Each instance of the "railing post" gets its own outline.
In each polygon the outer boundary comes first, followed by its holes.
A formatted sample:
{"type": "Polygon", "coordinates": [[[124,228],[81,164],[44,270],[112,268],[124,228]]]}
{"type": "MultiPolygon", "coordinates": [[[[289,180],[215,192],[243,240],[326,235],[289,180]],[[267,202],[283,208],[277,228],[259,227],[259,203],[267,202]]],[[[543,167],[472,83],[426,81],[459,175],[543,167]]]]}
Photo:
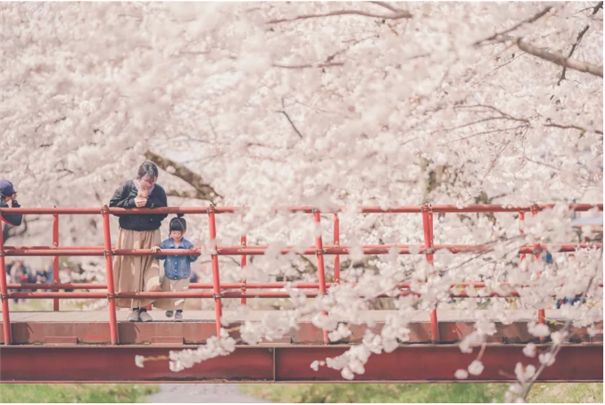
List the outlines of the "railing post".
{"type": "MultiPolygon", "coordinates": [[[[433,243],[433,222],[432,218],[433,214],[431,208],[428,204],[423,204],[422,210],[424,241],[424,245],[425,249],[429,250],[429,253],[425,253],[427,262],[432,266],[434,258],[432,251],[433,243]]],[[[440,341],[439,327],[437,315],[437,311],[438,303],[435,304],[435,309],[430,312],[431,332],[432,342],[436,343],[440,341]]]]}
{"type": "MultiPolygon", "coordinates": [[[[59,214],[53,214],[53,245],[56,250],[59,246],[59,214]]],[[[53,284],[60,284],[59,267],[59,256],[53,256],[53,284]]],[[[53,311],[60,311],[60,302],[58,298],[54,298],[53,301],[53,311]]],[[[58,289],[53,289],[53,292],[58,292],[58,289]]]]}
{"type": "MultiPolygon", "coordinates": [[[[538,309],[537,313],[538,317],[538,322],[541,324],[545,324],[545,310],[543,309],[538,309]]],[[[540,257],[541,253],[540,251],[535,252],[537,251],[533,250],[535,251],[534,256],[536,262],[540,261],[540,257]]],[[[536,216],[538,212],[535,205],[532,208],[532,216],[536,216]]],[[[545,337],[541,335],[540,340],[541,342],[545,342],[545,337]]],[[[542,273],[538,271],[537,276],[538,279],[542,273]]]]}
{"type": "Polygon", "coordinates": [[[12,342],[12,331],[9,313],[9,301],[7,285],[7,278],[5,258],[4,244],[3,225],[0,219],[0,290],[2,305],[3,336],[5,345],[10,345],[12,342]]]}
{"type": "MultiPolygon", "coordinates": [[[[340,255],[336,254],[334,257],[334,283],[340,283],[341,278],[340,273],[340,255]]],[[[339,231],[339,218],[337,213],[334,213],[333,217],[334,219],[334,245],[338,247],[340,242],[339,231]]]]}
{"type": "Polygon", "coordinates": [[[105,205],[102,210],[103,222],[104,244],[104,253],[106,264],[106,275],[107,281],[108,301],[109,315],[110,337],[111,344],[115,345],[119,343],[119,336],[117,323],[114,281],[113,272],[113,255],[111,241],[111,237],[109,213],[109,208],[105,205]]]}
{"type": "MultiPolygon", "coordinates": [[[[245,268],[247,264],[247,257],[245,254],[241,255],[241,260],[240,262],[242,275],[241,282],[241,289],[242,293],[246,293],[246,278],[244,274],[245,268]]],[[[245,248],[247,244],[247,240],[246,236],[241,236],[241,248],[245,248]]],[[[247,304],[247,300],[246,296],[241,298],[241,302],[242,306],[247,304]]]]}
{"type": "Polygon", "coordinates": [[[211,254],[212,268],[213,290],[213,295],[215,306],[216,330],[218,339],[220,339],[221,321],[222,313],[221,292],[220,288],[219,265],[217,252],[216,235],[217,234],[216,230],[215,211],[214,206],[209,206],[207,210],[209,221],[209,229],[211,248],[214,252],[211,254]]]}
{"type": "MultiPolygon", "coordinates": [[[[315,236],[316,244],[316,253],[318,264],[318,272],[320,295],[325,296],[327,292],[326,288],[325,271],[324,254],[323,243],[321,233],[320,211],[316,209],[313,209],[313,213],[315,225],[316,229],[315,228],[316,238],[315,236]]],[[[324,343],[329,343],[328,332],[325,330],[323,330],[323,335],[324,343]]],[[[322,311],[322,314],[327,315],[327,311],[322,311]]]]}
{"type": "MultiPolygon", "coordinates": [[[[523,212],[519,212],[519,231],[521,235],[524,235],[524,225],[525,213],[523,212]]],[[[526,256],[523,252],[520,256],[520,261],[524,260],[526,256]]]]}

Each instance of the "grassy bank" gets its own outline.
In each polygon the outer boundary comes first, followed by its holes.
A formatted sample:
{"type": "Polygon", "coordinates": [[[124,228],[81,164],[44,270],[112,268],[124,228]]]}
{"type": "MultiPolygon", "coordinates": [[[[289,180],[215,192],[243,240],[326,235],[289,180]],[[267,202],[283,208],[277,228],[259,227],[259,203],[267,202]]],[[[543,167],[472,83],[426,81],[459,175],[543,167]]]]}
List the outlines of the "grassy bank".
{"type": "Polygon", "coordinates": [[[0,386],[0,403],[105,403],[128,402],[145,402],[148,395],[152,394],[158,391],[159,387],[155,385],[109,384],[30,384],[8,385],[4,384],[0,386]]]}
{"type": "MultiPolygon", "coordinates": [[[[481,403],[491,403],[494,399],[503,403],[504,393],[509,388],[509,384],[315,384],[301,384],[299,385],[247,385],[242,387],[242,391],[260,398],[276,402],[314,403],[364,403],[427,403],[431,402],[462,403],[476,402],[481,403]]],[[[529,402],[565,402],[576,403],[580,402],[599,403],[603,402],[603,384],[536,384],[530,395],[529,402]]]]}

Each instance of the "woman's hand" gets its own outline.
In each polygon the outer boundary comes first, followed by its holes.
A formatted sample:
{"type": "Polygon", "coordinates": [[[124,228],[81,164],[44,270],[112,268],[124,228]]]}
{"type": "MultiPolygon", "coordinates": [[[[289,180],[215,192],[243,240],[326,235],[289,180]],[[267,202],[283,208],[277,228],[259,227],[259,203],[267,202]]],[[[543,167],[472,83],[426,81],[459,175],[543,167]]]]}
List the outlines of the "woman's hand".
{"type": "Polygon", "coordinates": [[[136,198],[135,199],[135,203],[136,207],[141,208],[145,206],[147,202],[147,198],[142,198],[138,197],[136,198]]]}
{"type": "Polygon", "coordinates": [[[157,253],[161,250],[159,246],[155,246],[151,248],[152,253],[157,253]]]}

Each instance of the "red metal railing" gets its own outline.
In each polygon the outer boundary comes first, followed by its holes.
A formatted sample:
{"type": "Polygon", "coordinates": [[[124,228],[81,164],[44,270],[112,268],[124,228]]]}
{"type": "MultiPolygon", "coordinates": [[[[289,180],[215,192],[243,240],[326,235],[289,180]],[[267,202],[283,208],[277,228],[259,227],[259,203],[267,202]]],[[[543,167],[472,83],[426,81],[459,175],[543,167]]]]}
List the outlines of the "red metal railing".
{"type": "MultiPolygon", "coordinates": [[[[53,215],[53,246],[4,246],[3,236],[0,231],[0,288],[2,307],[4,343],[10,345],[12,341],[8,300],[15,298],[53,299],[53,311],[59,311],[59,299],[68,298],[108,299],[111,344],[119,343],[115,298],[213,298],[215,306],[217,335],[221,334],[222,298],[239,298],[243,304],[250,297],[273,298],[288,298],[289,294],[284,291],[264,291],[248,292],[250,290],[283,288],[287,283],[248,283],[242,272],[241,283],[220,283],[220,277],[218,256],[223,255],[241,256],[241,266],[243,271],[247,255],[263,255],[269,246],[246,245],[246,236],[241,236],[241,246],[216,246],[217,233],[215,215],[224,213],[241,214],[243,207],[176,207],[153,209],[133,209],[111,208],[104,206],[101,210],[90,208],[16,208],[0,209],[0,213],[13,213],[47,215],[53,215]],[[207,214],[209,222],[210,250],[212,266],[212,284],[190,284],[190,289],[213,291],[159,292],[115,292],[113,280],[113,256],[126,255],[155,255],[148,249],[117,249],[112,246],[109,215],[126,213],[148,214],[169,213],[207,214]],[[99,215],[103,216],[104,247],[92,246],[59,247],[59,215],[99,215]],[[7,284],[5,256],[53,256],[53,284],[7,284]],[[100,256],[106,257],[107,284],[59,283],[59,256],[100,256]],[[66,289],[107,289],[107,292],[57,292],[66,289]],[[52,292],[8,292],[9,289],[52,289],[52,292]]],[[[399,254],[411,254],[416,251],[425,256],[427,261],[432,265],[434,253],[440,250],[447,250],[453,253],[484,253],[492,250],[489,245],[435,245],[433,231],[433,213],[519,213],[521,231],[525,212],[530,212],[534,215],[541,210],[554,207],[554,203],[528,206],[472,205],[461,207],[450,205],[424,205],[420,206],[407,206],[385,209],[377,207],[361,207],[359,213],[422,213],[424,237],[423,248],[412,245],[366,245],[361,248],[364,254],[388,254],[394,246],[399,249],[399,254]]],[[[327,288],[340,283],[340,255],[349,253],[349,247],[340,244],[338,209],[323,212],[333,214],[334,230],[333,245],[324,245],[321,233],[315,238],[315,246],[300,250],[290,246],[281,250],[281,254],[294,253],[317,256],[319,282],[315,283],[293,283],[295,288],[315,290],[304,292],[309,298],[327,294],[327,288]],[[334,283],[326,282],[324,255],[334,255],[334,283]]],[[[276,212],[300,212],[313,214],[313,220],[318,228],[321,224],[321,212],[313,207],[284,207],[276,212]]],[[[543,244],[526,244],[518,250],[522,258],[527,254],[534,254],[537,261],[541,251],[548,247],[543,244]]],[[[580,248],[602,248],[602,244],[571,243],[558,246],[558,252],[573,252],[580,248]]],[[[439,342],[439,329],[436,304],[430,316],[433,342],[439,342]]],[[[576,211],[603,210],[603,204],[573,204],[568,207],[576,211]]],[[[182,255],[201,254],[202,246],[192,249],[173,251],[161,251],[161,255],[182,255]]],[[[395,296],[421,294],[410,290],[411,284],[403,283],[398,285],[399,290],[395,296]]],[[[520,296],[517,291],[511,290],[505,294],[491,292],[486,296],[495,297],[520,296]]],[[[460,283],[451,286],[485,288],[486,283],[460,283]]],[[[469,297],[465,291],[450,293],[450,297],[469,297]]],[[[544,311],[539,309],[538,320],[544,323],[544,311]]],[[[393,294],[383,294],[378,297],[393,297],[393,294]]],[[[328,341],[327,332],[324,332],[324,342],[328,341]]]]}

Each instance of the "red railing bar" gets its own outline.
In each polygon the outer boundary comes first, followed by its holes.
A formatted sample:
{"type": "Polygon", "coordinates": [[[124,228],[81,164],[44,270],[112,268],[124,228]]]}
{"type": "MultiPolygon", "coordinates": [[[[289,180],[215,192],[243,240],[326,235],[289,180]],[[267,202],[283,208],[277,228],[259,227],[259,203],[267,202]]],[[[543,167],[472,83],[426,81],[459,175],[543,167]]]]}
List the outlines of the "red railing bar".
{"type": "MultiPolygon", "coordinates": [[[[435,213],[480,213],[489,212],[494,213],[515,212],[529,212],[553,208],[556,204],[537,204],[526,206],[521,206],[490,204],[477,204],[459,207],[452,205],[432,205],[431,210],[435,213]]],[[[27,214],[48,215],[56,214],[89,215],[99,214],[101,210],[97,208],[1,208],[0,212],[27,214]]],[[[124,209],[120,208],[108,208],[110,214],[122,214],[126,213],[149,214],[165,213],[170,214],[182,213],[187,214],[207,214],[209,207],[166,207],[153,209],[143,208],[124,209]]],[[[361,213],[422,213],[423,206],[403,206],[384,209],[377,206],[366,206],[361,208],[356,212],[361,213]]],[[[271,210],[275,212],[295,212],[312,213],[316,209],[311,206],[290,206],[271,210]]],[[[568,204],[569,210],[580,211],[588,211],[595,208],[603,211],[603,204],[568,204]]],[[[215,214],[228,213],[243,213],[249,208],[243,207],[213,207],[215,214]]],[[[339,207],[332,210],[324,210],[324,213],[342,212],[343,208],[339,207]]]]}
{"type": "MultiPolygon", "coordinates": [[[[245,270],[247,263],[247,256],[245,255],[241,255],[240,262],[240,268],[242,272],[241,286],[241,290],[244,294],[246,291],[247,285],[246,283],[247,281],[245,276],[244,275],[245,270]]],[[[244,249],[245,248],[247,244],[247,240],[246,236],[241,236],[241,245],[244,249]]],[[[242,298],[240,304],[244,305],[248,304],[246,298],[242,298]]]]}
{"type": "MultiPolygon", "coordinates": [[[[103,284],[85,283],[44,284],[24,283],[19,284],[7,284],[8,289],[71,289],[106,289],[107,285],[103,284]]],[[[277,282],[273,283],[250,283],[246,284],[246,289],[280,289],[285,287],[287,283],[283,282],[277,282]]],[[[482,282],[465,282],[461,283],[450,284],[450,288],[465,288],[469,287],[478,288],[493,288],[493,286],[488,286],[482,282]]],[[[292,283],[291,287],[297,289],[319,289],[319,283],[313,282],[307,283],[292,283]]],[[[189,289],[214,289],[213,283],[193,283],[189,285],[189,289]]],[[[224,283],[220,285],[221,290],[237,289],[241,289],[241,283],[224,283]]],[[[499,287],[530,288],[533,285],[513,285],[503,282],[496,285],[499,287]]],[[[355,286],[359,283],[334,283],[326,282],[326,287],[331,287],[336,285],[351,286],[355,286]]],[[[396,286],[398,288],[412,288],[412,283],[401,283],[396,286]]],[[[419,282],[414,285],[424,285],[424,282],[419,282]]],[[[599,287],[603,287],[603,283],[599,283],[599,287]]]]}
{"type": "Polygon", "coordinates": [[[7,285],[7,278],[5,258],[4,247],[4,241],[3,224],[0,219],[0,298],[2,306],[3,334],[4,344],[9,346],[12,342],[12,330],[10,322],[9,307],[9,301],[7,285]]]}
{"type": "MultiPolygon", "coordinates": [[[[32,214],[39,215],[52,215],[56,214],[65,215],[96,215],[101,213],[102,209],[96,208],[23,208],[1,208],[0,212],[14,213],[18,213],[26,215],[32,214]]],[[[206,214],[209,207],[180,207],[144,208],[135,208],[129,209],[108,207],[109,213],[112,214],[175,214],[179,213],[188,214],[206,214]]],[[[215,213],[236,213],[243,209],[239,207],[214,207],[215,213]]]]}
{"type": "MultiPolygon", "coordinates": [[[[433,230],[432,228],[433,224],[432,217],[431,206],[424,204],[422,212],[422,216],[424,239],[424,245],[425,251],[433,251],[433,230]]],[[[432,342],[436,343],[440,341],[440,336],[437,315],[437,309],[438,303],[436,303],[435,308],[430,312],[431,332],[432,342]]],[[[433,261],[434,257],[433,254],[427,254],[426,257],[427,262],[433,267],[433,261]]]]}
{"type": "Polygon", "coordinates": [[[112,345],[115,345],[119,343],[119,333],[117,323],[116,307],[115,296],[113,270],[113,262],[112,260],[113,256],[111,250],[111,236],[109,214],[108,206],[105,206],[102,213],[103,221],[104,246],[106,250],[105,254],[106,268],[108,308],[109,312],[110,340],[112,345]]]}
{"type": "MultiPolygon", "coordinates": [[[[65,298],[66,299],[92,299],[107,298],[109,294],[101,292],[15,292],[6,294],[9,299],[16,298],[23,299],[27,298],[36,299],[65,298]]],[[[133,292],[117,293],[115,298],[214,298],[214,292],[198,291],[186,291],[184,292],[133,292]]],[[[284,291],[263,291],[242,293],[241,291],[225,291],[221,293],[221,298],[289,298],[289,293],[284,291]]],[[[455,298],[479,298],[499,297],[503,298],[510,297],[520,297],[519,291],[512,291],[502,294],[493,291],[486,294],[477,295],[470,296],[466,291],[460,291],[455,293],[450,293],[448,297],[455,298]]],[[[403,290],[392,294],[381,294],[374,297],[378,298],[390,298],[409,295],[422,296],[421,292],[403,290]]],[[[319,291],[302,291],[307,297],[315,297],[321,294],[319,291]]],[[[579,299],[582,295],[576,295],[579,299]]]]}
{"type": "MultiPolygon", "coordinates": [[[[519,231],[521,235],[524,235],[524,227],[525,213],[523,212],[519,212],[519,231]]],[[[524,260],[526,255],[525,254],[521,254],[520,258],[520,262],[524,260]]]]}
{"type": "MultiPolygon", "coordinates": [[[[313,217],[315,225],[316,238],[315,236],[317,262],[319,285],[319,293],[324,296],[327,292],[326,286],[325,271],[324,254],[323,243],[321,233],[321,217],[319,211],[313,211],[313,217]]],[[[328,332],[329,331],[323,330],[323,338],[325,344],[329,343],[328,332]]],[[[326,311],[322,310],[322,315],[327,315],[326,311]]]]}
{"type": "Polygon", "coordinates": [[[106,289],[108,285],[104,284],[84,283],[65,283],[49,284],[22,283],[18,284],[8,284],[8,289],[46,289],[50,290],[69,289],[106,289]]]}
{"type": "MultiPolygon", "coordinates": [[[[220,339],[221,322],[222,312],[221,294],[220,285],[219,263],[217,254],[211,254],[212,270],[213,294],[215,308],[215,317],[217,337],[220,339]]],[[[214,206],[210,206],[207,212],[209,221],[209,231],[210,241],[213,246],[213,250],[216,250],[216,235],[217,237],[215,214],[214,206]]]]}
{"type": "MultiPolygon", "coordinates": [[[[334,246],[339,247],[340,245],[340,238],[339,219],[338,214],[334,212],[333,217],[333,222],[334,246]]],[[[336,254],[334,258],[334,279],[335,283],[340,283],[340,255],[336,254]]]]}
{"type": "MultiPolygon", "coordinates": [[[[54,249],[58,249],[59,245],[59,215],[54,213],[53,218],[53,245],[54,249]]],[[[60,283],[59,272],[60,272],[59,267],[59,256],[53,256],[53,283],[56,284],[60,283]]],[[[59,300],[54,298],[53,303],[53,311],[59,311],[60,307],[59,300]]],[[[57,292],[57,290],[54,291],[57,292]]]]}
{"type": "MultiPolygon", "coordinates": [[[[411,254],[415,248],[419,254],[431,255],[440,250],[447,250],[454,254],[463,253],[486,253],[492,251],[493,247],[489,245],[434,245],[429,248],[416,245],[401,245],[390,244],[386,245],[366,245],[361,247],[364,254],[389,254],[393,247],[399,248],[399,254],[411,254]]],[[[99,247],[92,249],[81,249],[76,247],[55,249],[38,249],[15,247],[5,247],[5,256],[104,256],[105,249],[99,247]]],[[[552,253],[574,252],[578,249],[602,249],[602,243],[567,243],[565,244],[528,244],[519,248],[518,253],[523,254],[533,254],[547,249],[552,253]]],[[[170,249],[155,253],[148,249],[118,249],[108,250],[115,256],[162,255],[172,256],[199,255],[203,253],[202,246],[194,249],[170,249]]],[[[237,255],[264,255],[269,246],[246,247],[236,246],[218,246],[215,254],[224,256],[237,255]]],[[[350,247],[327,245],[323,247],[324,255],[337,255],[349,254],[350,247]]],[[[306,255],[316,255],[316,247],[301,249],[293,247],[288,247],[281,250],[280,254],[296,253],[306,255]]]]}
{"type": "MultiPolygon", "coordinates": [[[[100,292],[16,292],[14,293],[7,293],[8,298],[31,299],[47,299],[54,298],[77,299],[94,299],[107,298],[109,294],[100,292]]],[[[118,293],[114,296],[120,298],[215,298],[214,292],[196,291],[186,291],[184,292],[138,292],[118,293]]],[[[289,293],[284,291],[263,291],[242,293],[241,291],[226,291],[221,293],[221,297],[226,299],[233,298],[290,298],[289,293]]],[[[519,293],[514,290],[506,294],[500,294],[495,292],[491,292],[480,297],[471,297],[465,292],[450,293],[448,297],[455,298],[477,298],[500,297],[520,297],[519,293]]],[[[410,295],[421,296],[421,293],[414,291],[400,291],[392,294],[381,294],[374,297],[379,298],[390,298],[410,295]]],[[[315,297],[321,294],[319,291],[302,291],[308,297],[315,297]]]]}
{"type": "MultiPolygon", "coordinates": [[[[472,245],[440,244],[442,245],[433,245],[434,250],[448,249],[454,253],[476,252],[481,253],[487,249],[491,249],[489,245],[481,245],[483,244],[472,245]]],[[[236,246],[218,246],[218,255],[239,255],[241,249],[253,249],[249,251],[265,250],[269,247],[265,245],[246,245],[246,247],[236,246]],[[231,252],[235,249],[239,251],[236,253],[231,252]]],[[[13,256],[35,250],[45,251],[50,250],[55,251],[54,246],[5,246],[5,252],[9,255],[13,256]]],[[[375,245],[370,244],[362,246],[363,249],[385,249],[389,250],[393,247],[397,247],[401,249],[400,253],[407,254],[414,247],[418,247],[420,253],[424,253],[425,248],[418,245],[393,244],[375,245]]],[[[559,246],[562,250],[557,251],[551,248],[551,252],[565,252],[579,248],[600,248],[603,243],[567,243],[563,244],[552,244],[551,247],[559,246]]],[[[63,246],[57,251],[61,252],[70,251],[93,251],[97,254],[103,254],[105,248],[101,246],[63,246]]],[[[111,252],[115,255],[128,255],[151,254],[151,250],[139,249],[117,249],[113,246],[111,252]]],[[[179,252],[170,252],[170,250],[163,250],[157,255],[182,255],[201,254],[197,249],[208,249],[205,247],[199,246],[194,249],[184,250],[179,250],[179,252]]],[[[344,254],[337,249],[350,249],[350,247],[335,244],[333,245],[324,245],[324,249],[328,249],[336,254],[344,254]]],[[[548,248],[548,244],[527,244],[520,249],[530,249],[545,250],[548,248]]],[[[315,255],[315,246],[303,249],[304,254],[315,255]]],[[[286,254],[298,249],[290,246],[281,250],[281,253],[286,254]]]]}

